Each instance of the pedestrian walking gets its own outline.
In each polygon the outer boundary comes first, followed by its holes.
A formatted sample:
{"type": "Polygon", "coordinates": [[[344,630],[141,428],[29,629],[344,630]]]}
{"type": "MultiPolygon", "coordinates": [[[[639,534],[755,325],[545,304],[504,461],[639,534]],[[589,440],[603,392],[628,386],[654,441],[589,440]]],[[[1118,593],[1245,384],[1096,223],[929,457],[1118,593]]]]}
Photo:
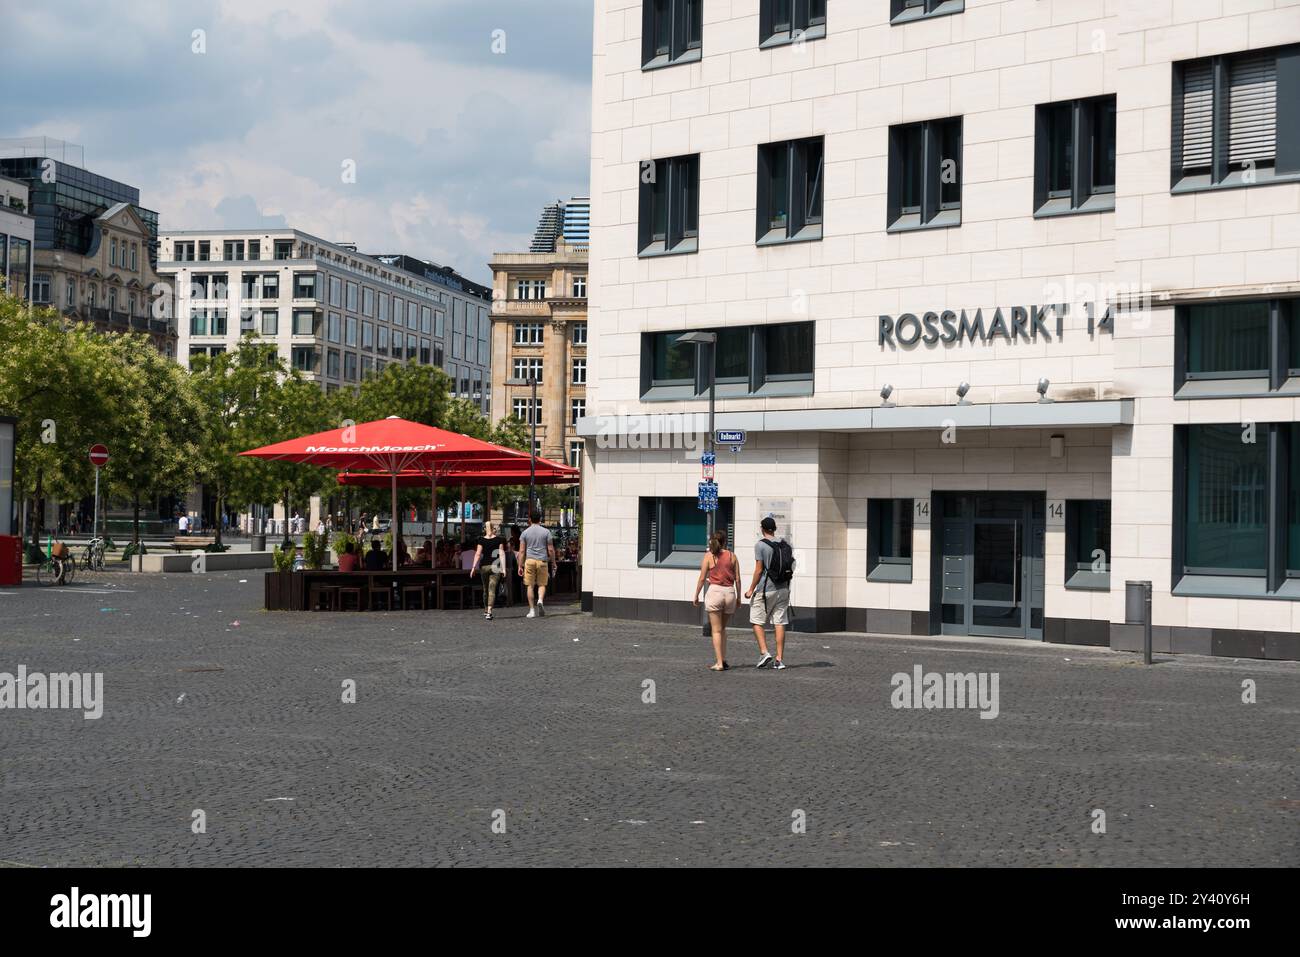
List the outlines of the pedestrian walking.
{"type": "Polygon", "coordinates": [[[719,529],[710,538],[707,552],[702,560],[696,585],[693,602],[698,608],[701,590],[707,584],[705,605],[712,631],[712,640],[716,660],[709,670],[716,671],[728,670],[729,666],[726,661],[726,629],[729,619],[739,606],[740,592],[738,561],[734,553],[726,548],[726,531],[719,529]]]}
{"type": "Polygon", "coordinates": [[[529,525],[520,536],[519,567],[527,593],[530,610],[526,618],[541,617],[545,615],[544,600],[549,578],[556,568],[556,555],[551,531],[541,524],[541,512],[535,509],[529,514],[529,525]]]}
{"type": "Polygon", "coordinates": [[[493,619],[493,611],[497,590],[506,574],[506,559],[507,541],[496,534],[494,526],[491,522],[486,522],[483,527],[483,533],[476,543],[471,571],[471,579],[477,574],[481,574],[483,587],[485,611],[484,618],[489,621],[493,619]]]}
{"type": "Polygon", "coordinates": [[[792,549],[786,541],[775,538],[776,524],[774,517],[768,514],[760,523],[762,537],[755,545],[755,567],[751,584],[744,596],[750,600],[750,621],[761,653],[756,667],[761,669],[770,664],[774,670],[784,670],[785,629],[789,622],[790,585],[794,565],[792,549]],[[776,646],[776,658],[769,653],[764,630],[769,623],[774,627],[776,646]]]}

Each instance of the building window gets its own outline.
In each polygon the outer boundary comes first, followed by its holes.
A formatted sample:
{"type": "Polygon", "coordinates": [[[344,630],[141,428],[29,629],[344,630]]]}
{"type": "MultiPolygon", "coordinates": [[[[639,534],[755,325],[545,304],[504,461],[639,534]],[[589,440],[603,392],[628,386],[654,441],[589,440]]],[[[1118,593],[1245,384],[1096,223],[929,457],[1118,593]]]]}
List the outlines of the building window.
{"type": "Polygon", "coordinates": [[[76,303],[76,282],[72,279],[67,279],[65,285],[65,306],[69,308],[75,307],[76,303]]]}
{"type": "Polygon", "coordinates": [[[352,316],[347,316],[345,320],[345,329],[344,344],[351,347],[356,347],[358,340],[358,320],[352,316]]]}
{"type": "Polygon", "coordinates": [[[344,354],[344,378],[349,381],[356,381],[358,367],[357,354],[349,352],[344,354]]]}
{"type": "Polygon", "coordinates": [[[699,156],[695,155],[674,158],[644,161],[640,166],[638,244],[639,255],[645,256],[662,254],[696,252],[698,243],[699,156]]]}
{"type": "Polygon", "coordinates": [[[51,280],[50,275],[38,273],[33,275],[33,279],[31,301],[35,304],[49,304],[51,301],[51,280]]]}
{"type": "MultiPolygon", "coordinates": [[[[642,566],[662,566],[688,568],[697,568],[706,548],[707,514],[699,509],[697,499],[693,497],[669,498],[646,497],[639,500],[638,531],[638,564],[642,566]]],[[[728,531],[728,542],[734,542],[733,498],[719,498],[714,527],[728,531]]]]}
{"type": "Polygon", "coordinates": [[[569,463],[570,467],[577,469],[581,468],[584,446],[584,442],[579,440],[574,440],[569,442],[569,463]]]}
{"type": "Polygon", "coordinates": [[[585,385],[587,380],[587,360],[584,358],[576,358],[572,360],[572,372],[571,383],[577,385],[585,385]]]}
{"type": "Polygon", "coordinates": [[[420,338],[420,354],[419,362],[424,365],[429,365],[431,361],[431,341],[426,338],[420,338]]]}
{"type": "Polygon", "coordinates": [[[279,313],[277,309],[261,310],[261,335],[274,336],[278,334],[278,319],[279,313]]]}
{"type": "Polygon", "coordinates": [[[250,240],[248,243],[248,259],[252,261],[260,260],[260,240],[250,240]]]}
{"type": "Polygon", "coordinates": [[[198,261],[210,261],[210,241],[198,241],[198,261]]]}
{"type": "MultiPolygon", "coordinates": [[[[544,279],[517,279],[516,284],[516,300],[542,300],[546,298],[545,292],[546,284],[544,279]]],[[[461,320],[458,311],[453,311],[453,329],[459,328],[461,320]]]]}
{"type": "Polygon", "coordinates": [[[1072,501],[1065,502],[1065,588],[1109,591],[1111,559],[1111,502],[1107,500],[1072,501]]]}
{"type": "Polygon", "coordinates": [[[702,45],[702,10],[704,0],[642,0],[643,12],[642,43],[642,69],[650,69],[700,59],[702,45]]]}
{"type": "Polygon", "coordinates": [[[361,348],[368,350],[373,350],[374,344],[374,324],[369,321],[363,321],[361,325],[361,348]]]}
{"type": "Polygon", "coordinates": [[[271,273],[261,275],[261,297],[264,299],[279,299],[279,274],[271,273]]]}
{"type": "Polygon", "coordinates": [[[313,273],[307,273],[295,272],[294,277],[294,285],[293,298],[317,299],[317,275],[313,273]]]}
{"type": "Polygon", "coordinates": [[[761,0],[760,11],[760,45],[769,46],[820,38],[826,36],[826,0],[761,0]]]}
{"type": "Polygon", "coordinates": [[[513,361],[513,379],[521,381],[525,381],[535,377],[540,384],[543,380],[543,360],[539,357],[522,358],[516,357],[513,361]]]}
{"type": "MultiPolygon", "coordinates": [[[[803,322],[711,329],[718,336],[713,351],[714,373],[718,396],[726,398],[753,395],[805,395],[811,393],[815,366],[815,323],[803,322]]],[[[651,399],[690,399],[707,392],[709,385],[707,369],[697,369],[696,346],[678,344],[679,333],[654,333],[643,336],[642,398],[651,399]]]]}
{"type": "Polygon", "coordinates": [[[1281,299],[1186,305],[1175,308],[1175,392],[1180,399],[1244,394],[1265,394],[1283,387],[1291,377],[1300,376],[1300,299],[1281,299]]]}
{"type": "Polygon", "coordinates": [[[116,238],[111,238],[110,243],[110,265],[115,267],[117,266],[118,252],[118,243],[116,238]]]}
{"type": "Polygon", "coordinates": [[[371,288],[367,286],[362,288],[362,315],[366,317],[374,317],[374,307],[375,291],[371,288]]]}
{"type": "Polygon", "coordinates": [[[544,323],[535,323],[515,322],[514,327],[514,345],[542,345],[543,339],[544,323]]]}
{"type": "Polygon", "coordinates": [[[420,306],[420,332],[426,335],[432,334],[432,311],[430,307],[426,306],[420,306]]]}
{"type": "Polygon", "coordinates": [[[195,261],[195,242],[181,242],[179,241],[174,244],[174,259],[177,261],[195,261]]]}
{"type": "Polygon", "coordinates": [[[388,321],[389,315],[389,295],[380,293],[378,297],[378,313],[377,318],[382,322],[388,321]]]}
{"type": "Polygon", "coordinates": [[[342,283],[340,279],[336,277],[329,277],[328,289],[329,291],[329,305],[337,307],[341,305],[342,297],[342,283]]]}
{"type": "Polygon", "coordinates": [[[131,243],[130,250],[130,265],[129,267],[131,271],[138,271],[137,260],[138,244],[134,243],[131,243]]]}
{"type": "Polygon", "coordinates": [[[901,24],[927,17],[961,13],[964,9],[964,0],[890,0],[891,8],[891,24],[901,24]]]}
{"type": "Polygon", "coordinates": [[[243,241],[225,241],[223,244],[223,261],[244,261],[244,250],[245,246],[243,241]]]}
{"type": "Polygon", "coordinates": [[[1183,426],[1185,448],[1185,506],[1182,517],[1182,572],[1190,575],[1263,577],[1267,571],[1270,507],[1268,490],[1269,468],[1269,441],[1274,429],[1268,425],[1245,426],[1230,424],[1183,426]]]}
{"type": "Polygon", "coordinates": [[[761,244],[788,241],[818,240],[822,238],[823,180],[824,152],[822,136],[759,146],[758,152],[757,241],[761,244]]]}
{"type": "Polygon", "coordinates": [[[571,340],[573,345],[587,345],[587,321],[573,322],[572,327],[571,340]]]}
{"type": "Polygon", "coordinates": [[[1112,96],[1039,105],[1036,110],[1035,192],[1034,202],[1036,215],[1051,215],[1070,212],[1114,210],[1116,138],[1116,97],[1112,96]]]}
{"type": "Polygon", "coordinates": [[[380,324],[377,331],[377,352],[382,355],[389,353],[389,327],[380,324]]]}
{"type": "Polygon", "coordinates": [[[527,424],[532,425],[541,425],[542,400],[538,399],[535,404],[528,398],[513,398],[512,403],[512,415],[527,424]],[[531,407],[533,414],[529,416],[531,407]]]}
{"type": "Polygon", "coordinates": [[[893,231],[925,227],[944,227],[961,224],[962,119],[958,117],[890,127],[889,135],[888,230],[893,231]]]}
{"type": "Polygon", "coordinates": [[[294,310],[293,315],[293,335],[298,336],[310,336],[315,335],[315,318],[316,314],[310,310],[294,310]]]}
{"type": "Polygon", "coordinates": [[[357,283],[348,281],[345,286],[346,302],[345,307],[347,311],[353,312],[357,312],[359,307],[359,287],[357,283]]]}
{"type": "Polygon", "coordinates": [[[587,276],[574,276],[572,282],[572,298],[586,298],[587,294],[587,276]]]}
{"type": "Polygon", "coordinates": [[[317,360],[315,348],[309,347],[292,347],[291,352],[291,362],[294,369],[315,374],[317,370],[317,360]]]}
{"type": "Polygon", "coordinates": [[[586,399],[577,398],[571,400],[571,413],[570,422],[571,426],[576,426],[579,420],[585,416],[586,404],[586,399]]]}
{"type": "Polygon", "coordinates": [[[1174,98],[1172,110],[1172,185],[1175,190],[1228,186],[1247,186],[1300,175],[1300,45],[1180,62],[1174,65],[1174,98]]]}
{"type": "MultiPolygon", "coordinates": [[[[868,503],[867,532],[867,580],[881,582],[912,582],[912,571],[913,514],[917,499],[870,499],[868,503]]],[[[921,500],[921,506],[928,508],[928,502],[921,500]]]]}
{"type": "Polygon", "coordinates": [[[331,378],[338,378],[340,374],[340,353],[335,350],[329,350],[327,353],[326,374],[331,378]]]}
{"type": "Polygon", "coordinates": [[[341,316],[337,313],[331,312],[327,314],[326,329],[326,337],[329,342],[334,343],[341,343],[341,316]]]}

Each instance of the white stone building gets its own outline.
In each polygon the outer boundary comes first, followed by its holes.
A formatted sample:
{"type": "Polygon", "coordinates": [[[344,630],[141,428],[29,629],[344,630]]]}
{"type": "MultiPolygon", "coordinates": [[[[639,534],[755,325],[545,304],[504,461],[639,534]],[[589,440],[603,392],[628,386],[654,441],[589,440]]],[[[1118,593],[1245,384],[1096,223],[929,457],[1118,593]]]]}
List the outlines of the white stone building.
{"type": "Polygon", "coordinates": [[[199,230],[163,232],[160,237],[159,273],[175,287],[179,361],[187,365],[191,356],[229,351],[249,332],[276,344],[281,358],[328,391],[354,386],[392,361],[441,366],[452,378],[451,394],[475,401],[486,414],[490,412],[490,291],[448,271],[406,256],[374,256],[288,228],[271,230],[199,230]]]}
{"type": "Polygon", "coordinates": [[[799,629],[1004,636],[1135,649],[1140,630],[1126,623],[1125,581],[1152,582],[1155,650],[1300,659],[1300,4],[1290,0],[796,0],[595,0],[588,417],[584,529],[584,601],[600,615],[695,623],[690,600],[704,539],[696,495],[710,379],[716,380],[717,428],[748,431],[742,452],[718,449],[719,520],[732,530],[747,584],[760,517],[776,512],[799,560],[792,594],[799,629]],[[677,334],[715,332],[715,347],[674,345],[677,334]]]}

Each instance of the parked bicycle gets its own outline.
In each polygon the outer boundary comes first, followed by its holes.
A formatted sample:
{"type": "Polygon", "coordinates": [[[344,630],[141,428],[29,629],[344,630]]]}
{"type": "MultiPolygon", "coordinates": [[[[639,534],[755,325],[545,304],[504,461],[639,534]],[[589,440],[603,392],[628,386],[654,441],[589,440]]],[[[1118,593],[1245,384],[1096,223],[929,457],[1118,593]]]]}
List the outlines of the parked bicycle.
{"type": "Polygon", "coordinates": [[[75,576],[76,562],[69,548],[61,542],[47,544],[47,548],[44,559],[36,568],[36,578],[39,585],[45,586],[70,584],[75,576]]]}
{"type": "Polygon", "coordinates": [[[103,571],[105,564],[105,543],[103,538],[95,537],[87,544],[82,557],[82,565],[87,570],[103,571]]]}

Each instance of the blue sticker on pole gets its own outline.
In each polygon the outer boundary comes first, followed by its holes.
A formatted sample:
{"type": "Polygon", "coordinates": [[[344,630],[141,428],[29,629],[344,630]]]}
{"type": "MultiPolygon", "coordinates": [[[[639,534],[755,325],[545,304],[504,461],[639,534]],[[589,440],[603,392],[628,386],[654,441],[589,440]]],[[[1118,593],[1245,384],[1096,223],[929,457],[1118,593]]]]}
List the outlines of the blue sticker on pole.
{"type": "Polygon", "coordinates": [[[718,507],[718,487],[715,482],[703,481],[698,484],[698,498],[697,509],[703,511],[716,511],[718,507]]]}
{"type": "Polygon", "coordinates": [[[706,451],[701,454],[701,464],[704,466],[712,466],[716,465],[716,454],[713,452],[706,451]]]}
{"type": "Polygon", "coordinates": [[[715,435],[715,444],[722,445],[740,446],[745,444],[747,436],[745,430],[716,430],[715,435]]]}

